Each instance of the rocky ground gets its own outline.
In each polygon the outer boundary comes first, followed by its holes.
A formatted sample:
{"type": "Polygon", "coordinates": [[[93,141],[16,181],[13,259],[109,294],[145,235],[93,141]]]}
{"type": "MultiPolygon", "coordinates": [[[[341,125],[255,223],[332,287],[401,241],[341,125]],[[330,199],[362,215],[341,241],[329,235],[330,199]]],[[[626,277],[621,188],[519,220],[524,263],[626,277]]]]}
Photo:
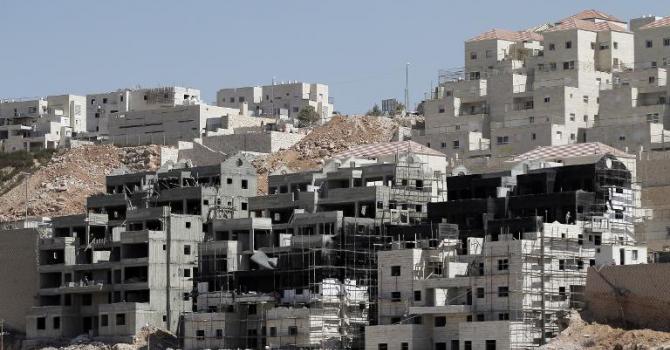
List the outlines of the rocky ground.
{"type": "Polygon", "coordinates": [[[314,128],[306,137],[289,149],[274,153],[265,157],[258,158],[254,163],[258,170],[259,176],[258,182],[259,194],[267,193],[267,175],[283,169],[290,171],[317,169],[328,159],[334,155],[345,151],[357,145],[391,141],[399,126],[411,125],[412,121],[411,117],[396,118],[361,116],[335,116],[328,123],[314,128]]]}
{"type": "MultiPolygon", "coordinates": [[[[147,169],[156,169],[160,164],[159,150],[158,146],[148,146],[120,148],[109,145],[94,145],[59,151],[53,155],[49,161],[34,168],[28,178],[28,216],[56,216],[83,213],[86,199],[90,195],[105,191],[105,177],[118,169],[126,169],[132,171],[137,171],[147,169]]],[[[26,184],[24,175],[18,174],[7,182],[12,185],[0,198],[0,221],[10,221],[23,218],[25,214],[26,184]]]]}
{"type": "Polygon", "coordinates": [[[665,350],[670,349],[670,333],[654,331],[649,329],[629,330],[618,328],[614,328],[610,326],[601,324],[585,322],[577,311],[573,311],[566,320],[567,326],[559,335],[546,345],[540,347],[540,350],[575,350],[582,349],[605,350],[665,350]]]}

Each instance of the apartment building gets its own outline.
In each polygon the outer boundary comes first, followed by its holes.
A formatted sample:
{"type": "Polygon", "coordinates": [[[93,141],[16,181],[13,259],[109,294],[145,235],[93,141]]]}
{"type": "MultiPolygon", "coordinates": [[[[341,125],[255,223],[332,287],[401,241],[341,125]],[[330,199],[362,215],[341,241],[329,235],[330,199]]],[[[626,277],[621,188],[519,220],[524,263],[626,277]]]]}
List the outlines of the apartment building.
{"type": "Polygon", "coordinates": [[[599,90],[611,85],[614,73],[634,66],[634,35],[625,27],[625,22],[598,11],[588,10],[550,24],[543,25],[529,30],[515,31],[496,29],[484,33],[465,42],[465,65],[462,70],[441,72],[439,85],[424,104],[426,119],[425,130],[415,132],[414,140],[440,150],[454,158],[494,157],[516,155],[539,146],[564,145],[578,142],[579,128],[590,128],[599,117],[599,90]]]}
{"type": "Polygon", "coordinates": [[[635,162],[624,154],[567,152],[564,146],[526,153],[505,171],[448,177],[449,201],[429,204],[429,219],[436,223],[458,224],[458,233],[441,237],[438,245],[426,240],[396,241],[390,250],[378,252],[378,325],[366,327],[366,349],[432,348],[437,349],[524,349],[537,347],[558,333],[557,317],[560,312],[583,304],[586,270],[591,266],[641,264],[647,261],[647,248],[636,243],[634,230],[636,202],[634,192],[635,162]]]}
{"type": "Polygon", "coordinates": [[[249,161],[241,156],[233,156],[217,166],[190,167],[186,164],[168,164],[157,171],[108,176],[106,180],[106,193],[88,197],[86,214],[53,218],[37,241],[37,288],[36,303],[26,316],[26,334],[30,342],[37,343],[43,339],[70,338],[83,334],[105,341],[129,341],[141,327],[147,324],[177,332],[181,316],[196,309],[194,290],[198,264],[199,245],[203,240],[209,223],[214,219],[248,217],[248,196],[256,195],[256,173],[249,161]]]}
{"type": "Polygon", "coordinates": [[[334,110],[327,85],[315,83],[313,84],[295,81],[286,83],[282,82],[277,84],[261,86],[233,88],[225,88],[217,91],[217,105],[230,108],[240,108],[241,103],[247,103],[252,114],[259,116],[277,116],[293,120],[304,107],[312,106],[320,117],[320,123],[328,121],[332,115],[334,110]]]}
{"type": "Polygon", "coordinates": [[[168,207],[132,209],[127,212],[125,224],[111,227],[107,215],[93,214],[53,218],[53,235],[41,239],[39,245],[39,287],[37,304],[27,316],[27,337],[33,341],[46,338],[72,338],[82,334],[110,340],[130,340],[145,323],[176,331],[181,312],[192,310],[191,292],[193,271],[197,266],[197,245],[202,239],[202,218],[196,215],[173,214],[168,207]]]}
{"type": "Polygon", "coordinates": [[[444,169],[447,163],[443,154],[411,142],[394,143],[366,145],[336,156],[322,170],[270,175],[268,181],[269,195],[249,198],[250,218],[213,220],[208,234],[200,248],[198,308],[210,312],[205,315],[191,315],[187,318],[185,339],[189,341],[189,348],[246,346],[252,348],[267,346],[274,348],[296,347],[313,349],[338,347],[363,348],[363,327],[375,317],[374,302],[376,295],[376,251],[387,245],[395,234],[389,227],[410,227],[426,219],[426,203],[444,198],[444,169]],[[246,310],[254,297],[267,301],[254,307],[257,316],[249,317],[246,310]],[[222,335],[225,329],[234,329],[241,337],[235,339],[222,335]]]}
{"type": "Polygon", "coordinates": [[[74,134],[85,132],[87,127],[86,99],[82,96],[70,95],[60,95],[43,98],[23,100],[0,100],[0,149],[4,152],[11,152],[23,150],[32,151],[47,149],[55,149],[66,144],[74,134]]]}
{"type": "Polygon", "coordinates": [[[132,111],[143,111],[157,109],[168,109],[179,106],[188,106],[200,104],[200,91],[196,89],[176,86],[169,87],[126,89],[121,89],[112,92],[89,94],[86,96],[87,122],[87,126],[86,130],[90,133],[103,138],[109,135],[109,120],[113,117],[117,115],[132,111]]]}

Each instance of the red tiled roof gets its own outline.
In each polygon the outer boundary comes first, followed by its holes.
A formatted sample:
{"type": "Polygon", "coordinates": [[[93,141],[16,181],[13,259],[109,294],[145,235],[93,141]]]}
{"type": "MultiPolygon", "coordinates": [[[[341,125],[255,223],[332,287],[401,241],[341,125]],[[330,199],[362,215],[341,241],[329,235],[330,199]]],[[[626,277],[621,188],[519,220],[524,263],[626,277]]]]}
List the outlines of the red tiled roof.
{"type": "Polygon", "coordinates": [[[634,156],[618,149],[598,142],[593,142],[589,143],[581,143],[556,146],[541,146],[517,156],[510,161],[514,162],[528,160],[545,160],[565,158],[579,157],[610,154],[619,157],[623,157],[630,158],[634,156]]]}
{"type": "Polygon", "coordinates": [[[543,40],[543,36],[541,34],[529,31],[511,31],[503,29],[492,29],[466,41],[469,42],[475,41],[490,40],[503,40],[517,42],[528,40],[541,41],[543,40]]]}
{"type": "Polygon", "coordinates": [[[572,30],[576,29],[596,32],[605,31],[612,31],[630,33],[626,28],[610,22],[601,22],[595,23],[590,21],[582,20],[574,18],[570,18],[562,22],[556,26],[547,30],[546,32],[551,32],[568,30],[572,30]]]}
{"type": "Polygon", "coordinates": [[[650,23],[639,28],[640,29],[648,29],[662,27],[670,26],[670,15],[669,17],[665,17],[650,23]]]}
{"type": "Polygon", "coordinates": [[[355,146],[349,150],[335,155],[334,158],[356,157],[365,158],[376,158],[382,156],[394,155],[399,153],[401,154],[408,151],[412,153],[436,156],[441,156],[446,157],[445,154],[422,145],[413,141],[396,141],[355,146]]]}
{"type": "Polygon", "coordinates": [[[556,23],[561,23],[571,19],[586,20],[596,19],[616,22],[625,23],[625,21],[613,16],[597,10],[592,9],[588,9],[580,12],[576,14],[563,19],[556,23]]]}

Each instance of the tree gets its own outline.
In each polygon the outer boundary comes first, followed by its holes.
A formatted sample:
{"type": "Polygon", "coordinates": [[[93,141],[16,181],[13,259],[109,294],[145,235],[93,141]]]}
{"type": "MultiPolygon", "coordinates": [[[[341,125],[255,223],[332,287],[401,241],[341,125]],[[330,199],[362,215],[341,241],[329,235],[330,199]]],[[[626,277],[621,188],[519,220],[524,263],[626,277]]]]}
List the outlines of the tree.
{"type": "Polygon", "coordinates": [[[405,108],[404,104],[400,103],[397,103],[394,112],[393,110],[393,114],[394,116],[398,115],[402,115],[405,110],[405,108]]]}
{"type": "Polygon", "coordinates": [[[297,117],[298,123],[300,127],[307,127],[313,125],[319,121],[319,115],[313,106],[308,105],[300,110],[297,117]]]}
{"type": "Polygon", "coordinates": [[[380,107],[376,104],[375,104],[372,109],[367,112],[366,115],[371,116],[381,116],[382,113],[380,107]]]}

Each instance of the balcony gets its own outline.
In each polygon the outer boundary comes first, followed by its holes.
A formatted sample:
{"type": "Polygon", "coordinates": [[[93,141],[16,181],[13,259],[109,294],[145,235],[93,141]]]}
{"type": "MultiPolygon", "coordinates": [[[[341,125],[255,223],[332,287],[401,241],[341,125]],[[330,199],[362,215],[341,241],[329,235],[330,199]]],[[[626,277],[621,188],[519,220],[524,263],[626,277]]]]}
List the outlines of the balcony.
{"type": "Polygon", "coordinates": [[[442,306],[429,306],[409,307],[409,314],[467,314],[472,313],[472,305],[444,305],[442,306]]]}

